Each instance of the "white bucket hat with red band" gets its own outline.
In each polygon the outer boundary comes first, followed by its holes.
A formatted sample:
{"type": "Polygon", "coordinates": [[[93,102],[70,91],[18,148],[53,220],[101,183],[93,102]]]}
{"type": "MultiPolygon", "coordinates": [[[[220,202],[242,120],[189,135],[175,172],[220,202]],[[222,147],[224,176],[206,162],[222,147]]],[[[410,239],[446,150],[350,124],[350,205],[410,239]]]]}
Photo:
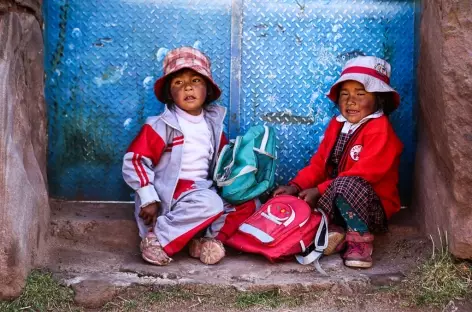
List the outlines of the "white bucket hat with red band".
{"type": "Polygon", "coordinates": [[[340,84],[345,81],[353,80],[363,84],[365,90],[372,93],[375,92],[393,92],[394,108],[395,109],[400,105],[400,96],[397,91],[390,86],[391,65],[387,61],[373,56],[359,56],[350,60],[345,64],[340,77],[331,88],[329,92],[326,94],[335,104],[338,98],[340,84]]]}
{"type": "Polygon", "coordinates": [[[199,50],[192,47],[181,47],[169,51],[165,57],[163,63],[163,76],[156,81],[154,85],[154,91],[157,99],[163,103],[167,100],[166,95],[167,91],[165,88],[167,77],[173,73],[185,68],[191,69],[197,72],[206,78],[208,84],[207,88],[211,88],[212,90],[207,97],[207,102],[211,102],[219,98],[221,91],[213,80],[211,72],[211,63],[208,57],[199,50]]]}

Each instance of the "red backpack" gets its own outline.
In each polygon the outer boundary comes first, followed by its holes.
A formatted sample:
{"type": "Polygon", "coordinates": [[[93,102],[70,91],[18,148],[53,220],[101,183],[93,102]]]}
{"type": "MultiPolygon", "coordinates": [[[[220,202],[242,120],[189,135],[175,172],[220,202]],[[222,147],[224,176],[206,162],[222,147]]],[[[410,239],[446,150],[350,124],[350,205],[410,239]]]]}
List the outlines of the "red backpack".
{"type": "Polygon", "coordinates": [[[266,203],[256,212],[240,225],[237,231],[225,243],[234,248],[247,252],[261,254],[272,262],[282,260],[286,260],[292,256],[295,256],[298,262],[305,265],[313,263],[319,272],[326,274],[319,265],[318,261],[327,245],[327,223],[325,214],[321,211],[313,211],[306,202],[296,197],[288,195],[281,195],[271,199],[266,203]]]}

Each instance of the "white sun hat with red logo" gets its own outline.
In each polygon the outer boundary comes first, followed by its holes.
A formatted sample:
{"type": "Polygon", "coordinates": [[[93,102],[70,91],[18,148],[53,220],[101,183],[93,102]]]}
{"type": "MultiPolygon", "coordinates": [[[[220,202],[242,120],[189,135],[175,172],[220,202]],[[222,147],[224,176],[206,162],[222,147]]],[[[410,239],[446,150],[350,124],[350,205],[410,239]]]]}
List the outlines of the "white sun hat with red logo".
{"type": "Polygon", "coordinates": [[[208,84],[207,88],[211,88],[212,92],[207,95],[207,101],[211,102],[219,98],[221,91],[212,78],[211,67],[211,63],[208,57],[202,52],[192,47],[181,47],[169,51],[166,55],[163,62],[163,76],[156,81],[154,85],[154,92],[159,101],[165,104],[167,90],[164,90],[167,78],[172,74],[182,69],[186,68],[194,70],[206,78],[208,84]]]}
{"type": "Polygon", "coordinates": [[[400,103],[400,96],[398,92],[390,86],[391,65],[387,61],[373,56],[359,56],[350,60],[345,64],[340,77],[331,88],[326,95],[334,102],[337,103],[338,96],[341,83],[349,80],[353,80],[363,84],[365,90],[372,93],[375,92],[389,92],[393,93],[393,99],[395,107],[392,110],[396,109],[400,103]]]}

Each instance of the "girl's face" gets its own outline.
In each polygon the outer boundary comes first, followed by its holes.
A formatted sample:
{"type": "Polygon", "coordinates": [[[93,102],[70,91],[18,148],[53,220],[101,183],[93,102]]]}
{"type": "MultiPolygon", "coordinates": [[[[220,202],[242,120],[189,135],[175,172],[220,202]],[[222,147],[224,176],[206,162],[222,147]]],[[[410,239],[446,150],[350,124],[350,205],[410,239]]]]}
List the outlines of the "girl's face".
{"type": "Polygon", "coordinates": [[[207,91],[207,87],[206,82],[202,75],[191,69],[184,69],[176,74],[172,79],[170,83],[170,94],[175,104],[180,108],[190,114],[196,116],[200,114],[206,99],[207,91]]]}
{"type": "Polygon", "coordinates": [[[365,117],[375,112],[375,98],[374,93],[367,92],[362,84],[356,81],[350,80],[343,83],[340,88],[339,95],[338,105],[341,113],[348,121],[352,123],[356,123],[360,121],[365,117]]]}

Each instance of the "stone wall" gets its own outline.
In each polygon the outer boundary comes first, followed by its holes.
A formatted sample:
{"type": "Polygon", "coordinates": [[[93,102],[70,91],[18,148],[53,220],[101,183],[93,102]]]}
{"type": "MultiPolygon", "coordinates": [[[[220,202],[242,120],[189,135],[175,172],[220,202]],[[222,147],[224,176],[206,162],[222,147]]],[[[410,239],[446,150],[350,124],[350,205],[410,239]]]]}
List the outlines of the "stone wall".
{"type": "Polygon", "coordinates": [[[19,295],[24,285],[26,277],[32,267],[41,265],[46,253],[45,240],[49,216],[46,169],[47,129],[47,119],[44,99],[43,42],[41,27],[41,1],[27,0],[2,1],[0,5],[0,181],[0,298],[11,298],[19,295]]]}
{"type": "Polygon", "coordinates": [[[426,232],[433,235],[438,244],[438,228],[444,235],[447,231],[450,250],[456,257],[472,259],[472,204],[471,200],[472,174],[472,6],[471,0],[423,0],[420,36],[420,50],[418,74],[419,96],[419,108],[418,141],[415,178],[414,198],[418,213],[426,232]]]}

